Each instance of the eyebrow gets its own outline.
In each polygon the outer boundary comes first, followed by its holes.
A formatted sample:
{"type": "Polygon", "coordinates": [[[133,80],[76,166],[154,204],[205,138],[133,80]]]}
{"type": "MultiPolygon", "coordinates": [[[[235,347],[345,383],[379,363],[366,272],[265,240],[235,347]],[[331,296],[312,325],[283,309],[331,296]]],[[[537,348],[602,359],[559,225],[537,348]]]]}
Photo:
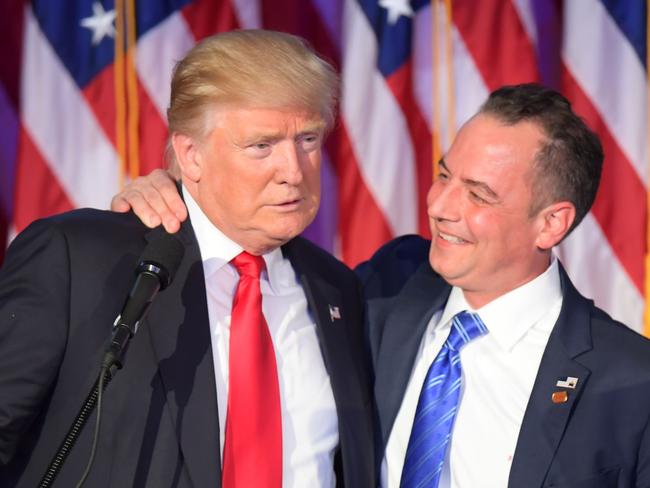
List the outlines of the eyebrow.
{"type": "MultiPolygon", "coordinates": [[[[261,129],[249,135],[245,140],[247,144],[260,140],[271,141],[275,141],[284,138],[285,133],[282,129],[276,130],[272,128],[268,129],[261,129]]],[[[311,123],[307,123],[296,135],[297,136],[318,132],[323,133],[326,126],[325,122],[315,122],[311,123]]]]}
{"type": "MultiPolygon", "coordinates": [[[[487,184],[483,182],[466,178],[460,180],[465,184],[473,188],[477,188],[484,192],[489,196],[494,199],[499,200],[500,198],[498,194],[487,184]]],[[[448,167],[443,158],[441,158],[438,163],[439,167],[443,169],[447,172],[451,174],[451,172],[448,167]]]]}

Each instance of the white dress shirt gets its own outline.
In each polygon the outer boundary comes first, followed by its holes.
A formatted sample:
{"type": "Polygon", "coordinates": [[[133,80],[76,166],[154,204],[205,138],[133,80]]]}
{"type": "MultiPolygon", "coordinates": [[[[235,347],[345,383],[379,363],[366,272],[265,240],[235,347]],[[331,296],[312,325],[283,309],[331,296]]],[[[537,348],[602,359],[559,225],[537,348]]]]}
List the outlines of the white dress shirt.
{"type": "MultiPolygon", "coordinates": [[[[337,414],[329,377],[321,354],[315,323],[308,310],[306,296],[289,261],[279,248],[264,255],[266,270],[261,276],[262,309],[270,332],[276,356],[281,406],[283,445],[283,487],[335,487],[333,465],[334,452],[339,443],[337,414]]],[[[229,357],[229,338],[232,302],[239,279],[236,269],[229,262],[244,249],[229,239],[212,224],[186,189],[182,188],[184,197],[201,253],[205,278],[219,415],[221,460],[223,456],[227,409],[229,357]]]]}
{"type": "Polygon", "coordinates": [[[478,310],[473,310],[466,301],[461,289],[454,287],[444,309],[433,316],[422,339],[405,394],[390,435],[381,469],[381,486],[385,488],[398,488],[421,387],[430,365],[437,355],[448,336],[453,316],[464,310],[477,312],[487,327],[489,333],[472,341],[460,351],[463,379],[460,401],[440,481],[439,488],[503,488],[507,486],[511,464],[524,414],[545,347],[561,309],[562,295],[557,260],[553,258],[551,264],[543,274],[520,287],[494,300],[478,310]]]}

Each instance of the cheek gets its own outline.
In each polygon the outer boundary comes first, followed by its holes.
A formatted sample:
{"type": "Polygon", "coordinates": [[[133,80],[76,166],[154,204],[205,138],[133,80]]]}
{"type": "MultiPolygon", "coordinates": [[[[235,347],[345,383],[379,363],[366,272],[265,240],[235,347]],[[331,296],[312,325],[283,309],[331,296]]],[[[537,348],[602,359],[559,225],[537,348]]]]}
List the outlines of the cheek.
{"type": "Polygon", "coordinates": [[[496,236],[499,234],[499,220],[493,213],[486,209],[480,208],[471,208],[466,210],[465,217],[468,230],[473,238],[480,244],[482,242],[489,242],[496,236]]]}

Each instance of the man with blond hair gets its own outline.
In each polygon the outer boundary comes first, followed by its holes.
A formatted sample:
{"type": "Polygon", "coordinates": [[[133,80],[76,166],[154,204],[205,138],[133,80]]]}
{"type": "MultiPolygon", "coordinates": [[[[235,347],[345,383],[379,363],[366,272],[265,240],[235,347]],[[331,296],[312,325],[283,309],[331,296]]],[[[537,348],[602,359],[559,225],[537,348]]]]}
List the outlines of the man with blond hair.
{"type": "MultiPolygon", "coordinates": [[[[321,145],[334,120],[337,85],[336,72],[297,37],[271,31],[237,31],[214,36],[199,43],[178,63],[172,79],[167,156],[178,179],[189,217],[178,232],[185,251],[173,282],[154,303],[130,345],[124,369],[106,389],[96,456],[87,485],[97,487],[295,487],[374,487],[370,378],[363,337],[360,287],[353,273],[334,258],[298,236],[313,219],[319,206],[321,145]]],[[[137,259],[150,238],[162,229],[148,230],[133,215],[83,210],[36,222],[14,240],[0,274],[0,484],[4,486],[36,486],[94,380],[113,321],[130,288],[137,259]]],[[[81,476],[94,435],[86,427],[60,473],[55,486],[73,486],[81,476]]]]}

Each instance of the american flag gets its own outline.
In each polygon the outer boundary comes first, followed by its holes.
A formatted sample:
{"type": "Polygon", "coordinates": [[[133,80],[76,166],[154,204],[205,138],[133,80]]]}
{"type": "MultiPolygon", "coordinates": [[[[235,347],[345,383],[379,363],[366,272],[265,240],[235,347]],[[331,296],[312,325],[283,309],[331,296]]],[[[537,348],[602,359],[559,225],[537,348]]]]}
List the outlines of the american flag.
{"type": "Polygon", "coordinates": [[[645,0],[477,0],[33,0],[3,0],[0,30],[0,228],[9,238],[36,218],[82,206],[107,208],[111,197],[127,179],[161,165],[166,132],[165,116],[172,67],[197,40],[214,33],[237,28],[268,28],[302,35],[341,71],[342,91],[339,122],[325,149],[322,209],[306,235],[353,266],[370,255],[379,245],[394,236],[407,233],[429,234],[424,199],[433,175],[434,161],[447,149],[455,133],[492,90],[503,84],[538,81],[561,90],[602,139],[606,158],[600,193],[592,212],[558,251],[578,289],[618,319],[642,332],[646,284],[648,181],[647,8],[645,0]]]}

